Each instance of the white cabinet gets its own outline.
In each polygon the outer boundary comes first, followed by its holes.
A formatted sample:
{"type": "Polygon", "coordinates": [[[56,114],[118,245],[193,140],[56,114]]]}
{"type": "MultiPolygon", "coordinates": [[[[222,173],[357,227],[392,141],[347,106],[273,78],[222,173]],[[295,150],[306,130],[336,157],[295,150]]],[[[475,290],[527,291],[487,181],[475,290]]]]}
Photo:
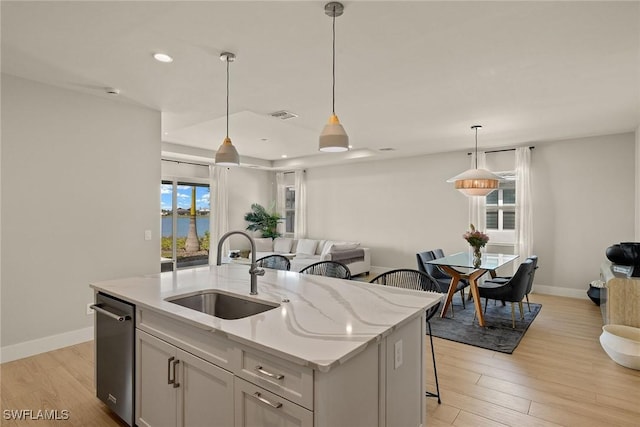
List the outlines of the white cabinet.
{"type": "Polygon", "coordinates": [[[323,371],[288,359],[286,354],[278,355],[237,342],[211,331],[204,330],[153,311],[137,308],[136,413],[138,427],[175,426],[272,427],[373,427],[418,426],[425,423],[424,375],[423,371],[425,324],[424,316],[414,318],[396,327],[381,339],[364,344],[357,353],[323,371]],[[402,364],[394,364],[394,350],[396,345],[402,346],[402,364]]]}
{"type": "Polygon", "coordinates": [[[310,411],[300,406],[266,390],[237,377],[235,379],[235,427],[261,427],[265,426],[276,427],[313,427],[313,413],[310,411]]]}
{"type": "Polygon", "coordinates": [[[136,408],[138,425],[153,427],[162,426],[197,427],[205,425],[227,427],[234,424],[233,405],[233,374],[142,331],[137,330],[137,401],[136,408]]]}

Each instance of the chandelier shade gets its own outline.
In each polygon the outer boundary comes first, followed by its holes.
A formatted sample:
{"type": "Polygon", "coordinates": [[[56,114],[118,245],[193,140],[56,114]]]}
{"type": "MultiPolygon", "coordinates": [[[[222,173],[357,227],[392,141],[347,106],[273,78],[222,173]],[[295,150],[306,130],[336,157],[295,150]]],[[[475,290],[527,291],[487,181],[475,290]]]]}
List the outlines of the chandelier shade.
{"type": "Polygon", "coordinates": [[[483,126],[475,125],[470,128],[475,130],[475,168],[470,169],[447,180],[447,182],[451,182],[455,183],[455,188],[467,196],[485,196],[489,194],[493,191],[498,188],[501,177],[483,168],[478,168],[477,129],[483,126]]]}

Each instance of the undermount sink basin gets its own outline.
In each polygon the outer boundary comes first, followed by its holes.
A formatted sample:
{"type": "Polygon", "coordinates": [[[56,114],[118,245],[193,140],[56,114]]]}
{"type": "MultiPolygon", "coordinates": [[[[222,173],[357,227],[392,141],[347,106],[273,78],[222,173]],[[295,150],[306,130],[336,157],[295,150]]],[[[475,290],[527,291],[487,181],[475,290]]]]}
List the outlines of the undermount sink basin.
{"type": "Polygon", "coordinates": [[[191,309],[226,320],[232,320],[244,318],[270,310],[279,307],[277,303],[259,302],[239,297],[213,290],[208,290],[192,294],[167,298],[166,301],[191,309]]]}

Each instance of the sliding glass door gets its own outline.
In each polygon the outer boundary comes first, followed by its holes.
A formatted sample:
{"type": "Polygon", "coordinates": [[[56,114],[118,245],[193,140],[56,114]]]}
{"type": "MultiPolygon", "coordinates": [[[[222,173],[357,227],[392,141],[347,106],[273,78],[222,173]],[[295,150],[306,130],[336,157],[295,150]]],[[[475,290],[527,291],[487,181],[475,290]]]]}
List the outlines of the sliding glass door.
{"type": "Polygon", "coordinates": [[[161,204],[162,226],[161,251],[162,271],[168,271],[174,268],[182,268],[191,266],[204,265],[208,263],[209,242],[210,238],[209,227],[209,218],[211,210],[210,201],[210,190],[208,185],[195,183],[172,181],[161,181],[161,204]]]}

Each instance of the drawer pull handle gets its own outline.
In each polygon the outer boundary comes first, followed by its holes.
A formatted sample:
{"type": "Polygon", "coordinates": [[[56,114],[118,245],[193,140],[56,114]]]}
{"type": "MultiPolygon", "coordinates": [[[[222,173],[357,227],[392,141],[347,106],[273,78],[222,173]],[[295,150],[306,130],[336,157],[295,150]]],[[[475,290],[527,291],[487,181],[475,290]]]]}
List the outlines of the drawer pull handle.
{"type": "Polygon", "coordinates": [[[179,360],[175,360],[174,362],[173,360],[173,388],[177,388],[181,385],[180,384],[176,379],[176,367],[180,362],[179,360]]]}
{"type": "Polygon", "coordinates": [[[255,392],[253,395],[254,397],[263,403],[277,409],[281,408],[283,406],[281,402],[274,403],[263,397],[262,397],[260,392],[255,392]]]}
{"type": "Polygon", "coordinates": [[[282,380],[284,377],[284,375],[280,374],[274,374],[263,369],[262,366],[257,366],[256,365],[255,370],[263,375],[279,380],[282,380]]]}
{"type": "Polygon", "coordinates": [[[171,357],[168,359],[167,370],[167,374],[168,384],[174,384],[175,380],[175,370],[174,373],[174,379],[171,378],[171,367],[172,363],[171,363],[175,358],[176,357],[171,357]]]}

